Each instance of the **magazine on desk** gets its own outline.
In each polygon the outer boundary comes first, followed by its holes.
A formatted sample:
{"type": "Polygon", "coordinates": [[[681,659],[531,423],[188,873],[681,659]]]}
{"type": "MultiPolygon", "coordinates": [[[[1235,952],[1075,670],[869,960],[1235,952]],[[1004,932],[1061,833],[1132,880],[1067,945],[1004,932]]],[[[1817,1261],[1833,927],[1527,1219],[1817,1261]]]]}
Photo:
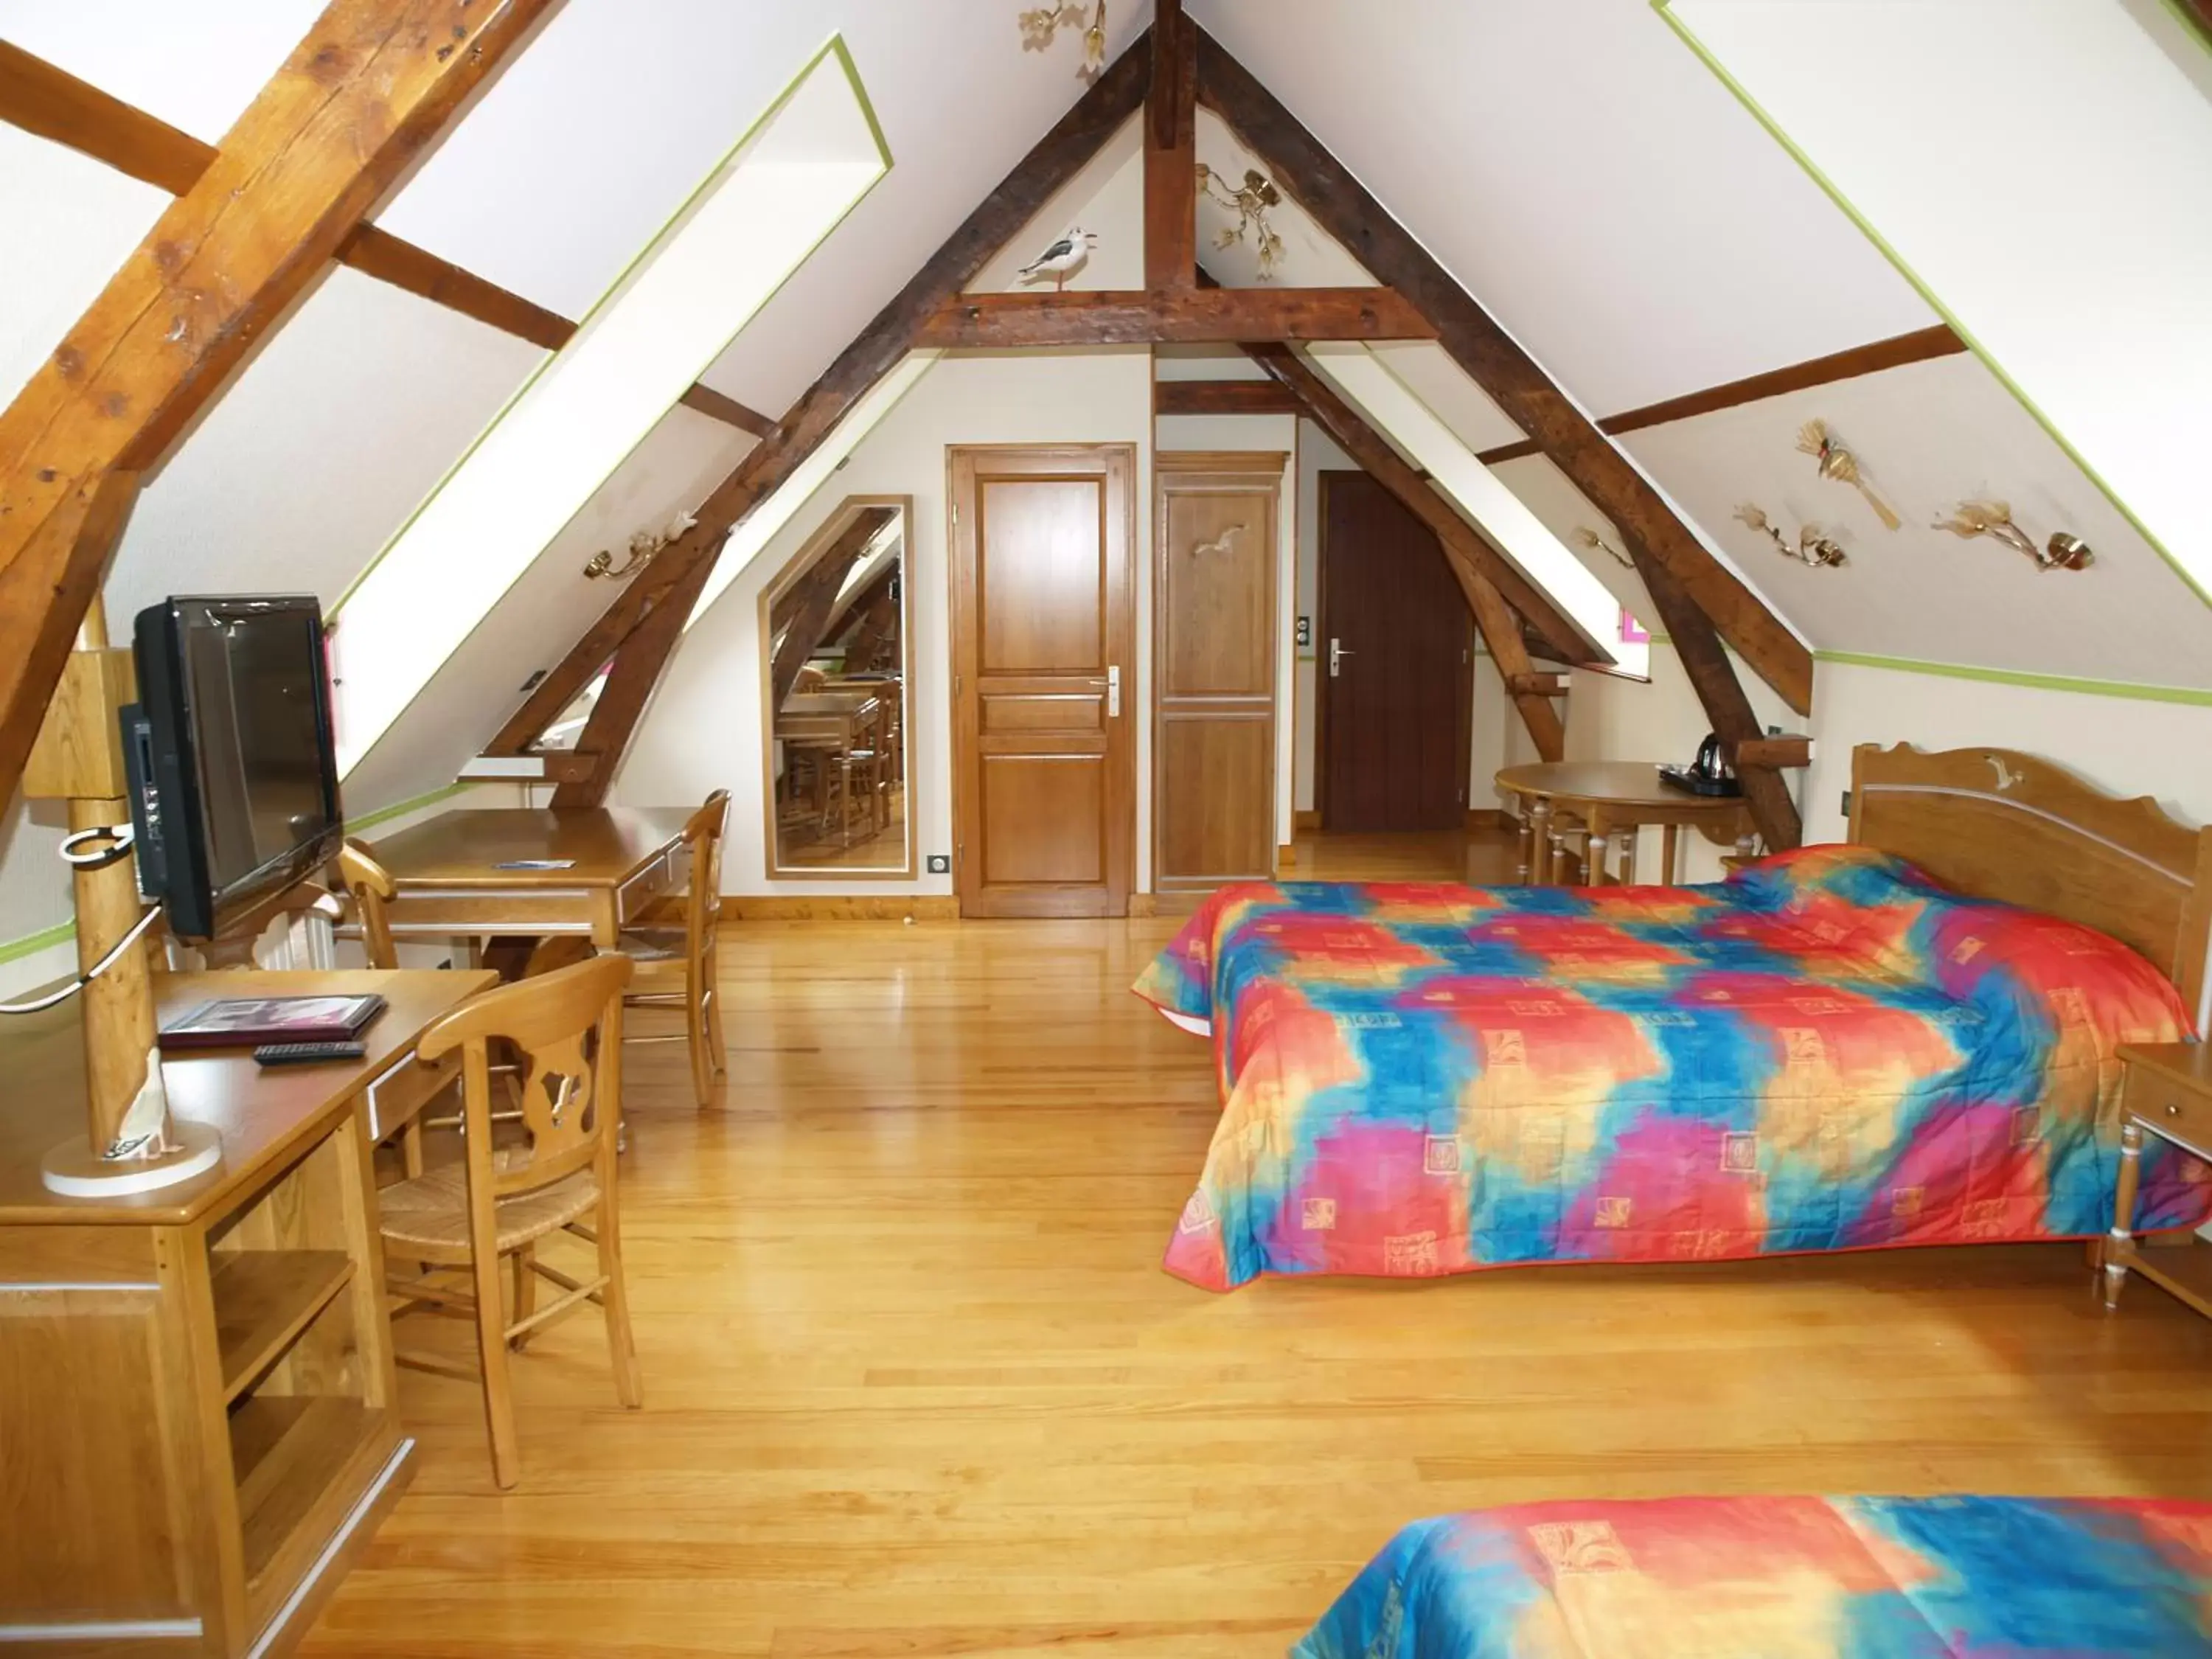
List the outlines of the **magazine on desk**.
{"type": "Polygon", "coordinates": [[[159,1033],[159,1045],[164,1051],[252,1047],[272,1042],[301,1042],[349,1041],[357,1037],[387,1006],[381,994],[322,995],[231,998],[210,1001],[165,1025],[159,1033]]]}

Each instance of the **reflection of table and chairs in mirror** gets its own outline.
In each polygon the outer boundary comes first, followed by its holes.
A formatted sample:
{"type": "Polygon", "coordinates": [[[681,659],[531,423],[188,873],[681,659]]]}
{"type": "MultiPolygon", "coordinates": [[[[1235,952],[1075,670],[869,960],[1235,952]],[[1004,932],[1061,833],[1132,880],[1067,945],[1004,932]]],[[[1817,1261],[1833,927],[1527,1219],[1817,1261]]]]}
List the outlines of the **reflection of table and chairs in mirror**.
{"type": "Polygon", "coordinates": [[[769,874],[790,878],[911,876],[914,864],[907,753],[908,607],[905,559],[913,510],[909,498],[856,495],[847,499],[763,591],[761,601],[767,732],[769,874]]]}

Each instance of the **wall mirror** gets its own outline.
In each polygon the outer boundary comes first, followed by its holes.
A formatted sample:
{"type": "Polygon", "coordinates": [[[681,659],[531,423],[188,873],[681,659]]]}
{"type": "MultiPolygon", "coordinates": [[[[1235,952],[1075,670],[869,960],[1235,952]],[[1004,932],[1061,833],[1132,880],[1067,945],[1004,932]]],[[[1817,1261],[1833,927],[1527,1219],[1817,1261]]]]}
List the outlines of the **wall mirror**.
{"type": "Polygon", "coordinates": [[[910,612],[907,579],[912,498],[856,495],[847,498],[763,591],[760,602],[769,876],[785,878],[909,878],[915,872],[914,817],[908,742],[910,612]]]}

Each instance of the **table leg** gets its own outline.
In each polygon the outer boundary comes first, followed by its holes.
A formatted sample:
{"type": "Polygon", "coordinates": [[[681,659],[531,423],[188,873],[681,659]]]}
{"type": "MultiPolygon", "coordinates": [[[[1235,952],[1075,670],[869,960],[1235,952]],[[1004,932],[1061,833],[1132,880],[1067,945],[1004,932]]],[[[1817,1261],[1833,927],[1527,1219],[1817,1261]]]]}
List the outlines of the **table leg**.
{"type": "Polygon", "coordinates": [[[1635,884],[1635,861],[1639,827],[1632,825],[1616,831],[1613,838],[1618,848],[1618,880],[1620,885],[1632,886],[1635,884]]]}
{"type": "Polygon", "coordinates": [[[1677,872],[1678,825],[1669,823],[1662,827],[1661,882],[1667,886],[1677,884],[1679,878],[1677,872]]]}
{"type": "Polygon", "coordinates": [[[2102,1294],[2106,1309],[2117,1309],[2128,1273],[2127,1256],[2132,1247],[2132,1224],[2136,1200],[2143,1136],[2142,1126],[2131,1121],[2122,1128],[2121,1158],[2116,1196],[2114,1220],[2104,1254],[2102,1294]]]}
{"type": "Polygon", "coordinates": [[[1534,860],[1534,881],[1537,885],[1548,885],[1553,882],[1553,843],[1551,828],[1553,809],[1549,801],[1539,798],[1529,807],[1530,830],[1534,860]]]}
{"type": "Polygon", "coordinates": [[[1747,831],[1737,836],[1735,845],[1735,852],[1738,857],[1748,860],[1758,856],[1758,838],[1754,831],[1747,831]]]}
{"type": "Polygon", "coordinates": [[[1516,868],[1516,882],[1527,885],[1532,879],[1534,870],[1534,847],[1532,830],[1532,805],[1524,800],[1516,814],[1518,863],[1516,868]]]}

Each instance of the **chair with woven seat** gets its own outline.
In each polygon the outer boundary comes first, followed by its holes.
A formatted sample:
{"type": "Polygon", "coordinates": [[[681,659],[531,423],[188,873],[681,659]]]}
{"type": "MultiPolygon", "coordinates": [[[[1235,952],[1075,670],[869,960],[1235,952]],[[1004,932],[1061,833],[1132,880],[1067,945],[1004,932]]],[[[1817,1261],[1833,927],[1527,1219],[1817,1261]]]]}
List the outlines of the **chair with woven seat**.
{"type": "Polygon", "coordinates": [[[478,1367],[421,1352],[396,1352],[397,1364],[482,1383],[495,1482],[503,1489],[514,1486],[520,1474],[508,1355],[550,1322],[592,1302],[603,1309],[618,1399],[632,1409],[642,1402],[621,1262],[614,1125],[618,1117],[623,993],[633,971],[627,957],[610,955],[484,994],[439,1019],[418,1040],[417,1053],[432,1061],[459,1048],[464,1067],[462,1159],[380,1191],[380,1228],[387,1258],[426,1263],[418,1278],[387,1280],[394,1318],[423,1310],[450,1309],[475,1321],[478,1367]],[[493,1043],[504,1041],[521,1054],[520,1110],[525,1134],[519,1144],[495,1146],[489,1054],[493,1043]],[[537,1259],[538,1244],[563,1232],[596,1249],[597,1276],[574,1279],[537,1259]],[[542,1309],[535,1304],[535,1280],[543,1278],[562,1292],[542,1309]],[[502,1263],[513,1263],[514,1310],[504,1307],[502,1263]]]}
{"type": "Polygon", "coordinates": [[[703,1108],[711,1101],[714,1079],[726,1073],[726,1041],[720,1018],[717,945],[720,898],[720,857],[729,797],[726,790],[717,790],[690,817],[683,834],[690,861],[688,887],[681,898],[682,926],[646,927],[621,933],[618,948],[635,963],[638,972],[626,1005],[633,1008],[680,1008],[685,1014],[685,1030],[680,1035],[633,1036],[636,1042],[685,1042],[689,1048],[696,1103],[703,1108]]]}

